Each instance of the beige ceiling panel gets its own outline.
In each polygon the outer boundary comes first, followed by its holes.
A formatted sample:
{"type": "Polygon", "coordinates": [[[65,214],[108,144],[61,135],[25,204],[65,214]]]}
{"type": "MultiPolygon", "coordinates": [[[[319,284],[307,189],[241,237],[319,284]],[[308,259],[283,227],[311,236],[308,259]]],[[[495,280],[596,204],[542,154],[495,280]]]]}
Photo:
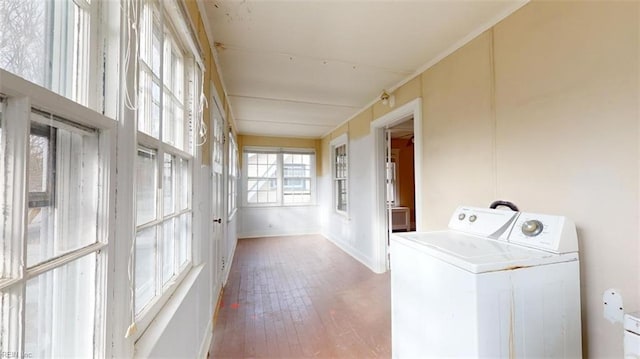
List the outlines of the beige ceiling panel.
{"type": "Polygon", "coordinates": [[[256,97],[275,98],[326,104],[349,106],[360,108],[367,102],[381,93],[384,88],[389,87],[407,77],[409,73],[393,72],[367,67],[361,67],[337,61],[288,56],[274,53],[251,53],[228,49],[219,52],[222,66],[225,71],[225,77],[229,94],[256,97]]]}
{"type": "Polygon", "coordinates": [[[253,98],[235,97],[230,97],[232,105],[235,109],[235,114],[238,119],[253,120],[253,119],[268,122],[279,122],[312,125],[323,125],[332,127],[336,126],[346,118],[357,112],[357,108],[313,104],[253,98]]]}
{"type": "Polygon", "coordinates": [[[241,1],[214,1],[208,8],[208,13],[216,39],[228,45],[265,51],[341,60],[384,68],[413,71],[460,39],[491,20],[498,14],[513,7],[514,1],[241,1]]]}
{"type": "Polygon", "coordinates": [[[325,133],[332,129],[333,126],[314,125],[312,126],[308,125],[285,123],[253,121],[241,120],[237,120],[238,128],[241,133],[247,135],[273,136],[284,137],[311,138],[320,138],[325,133]]]}

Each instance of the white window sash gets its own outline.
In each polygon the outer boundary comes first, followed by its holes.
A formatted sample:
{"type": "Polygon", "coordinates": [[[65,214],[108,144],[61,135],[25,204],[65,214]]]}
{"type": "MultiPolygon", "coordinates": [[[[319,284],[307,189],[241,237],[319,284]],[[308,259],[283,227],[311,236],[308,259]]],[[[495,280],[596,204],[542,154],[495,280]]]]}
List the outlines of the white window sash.
{"type": "MultiPolygon", "coordinates": [[[[5,226],[3,234],[9,241],[11,248],[22,248],[22,250],[11,250],[9,273],[3,273],[11,279],[0,281],[0,290],[18,290],[21,303],[11,303],[19,314],[11,316],[8,323],[3,323],[11,333],[16,333],[18,328],[22,328],[20,339],[24,344],[25,332],[25,312],[19,308],[24,308],[27,280],[44,273],[63,266],[92,253],[96,253],[96,296],[94,326],[94,356],[100,356],[106,351],[106,312],[108,260],[107,254],[110,243],[114,215],[112,194],[115,190],[114,172],[115,158],[115,134],[116,122],[75,102],[0,69],[0,92],[7,97],[2,126],[3,136],[13,138],[5,149],[5,168],[12,169],[10,183],[5,183],[3,178],[0,182],[0,188],[13,195],[5,197],[10,202],[9,225],[5,226]],[[28,186],[27,176],[28,160],[15,160],[29,158],[29,140],[32,119],[38,121],[38,116],[32,113],[33,107],[60,115],[58,120],[51,116],[49,123],[69,130],[86,132],[88,128],[94,128],[99,138],[98,146],[100,175],[98,179],[102,189],[98,194],[98,205],[97,242],[66,253],[27,269],[27,249],[25,217],[28,186]]],[[[12,342],[2,348],[7,351],[24,352],[23,344],[12,342]]],[[[9,310],[6,305],[2,310],[9,310]]]]}
{"type": "Polygon", "coordinates": [[[350,193],[349,187],[349,172],[351,167],[349,164],[349,153],[348,136],[346,133],[337,137],[330,142],[331,156],[331,173],[332,183],[333,203],[333,207],[336,213],[348,217],[350,205],[349,197],[350,193]],[[347,161],[347,170],[346,177],[338,177],[336,171],[337,163],[336,165],[335,150],[344,145],[347,161]],[[338,191],[338,183],[344,180],[346,193],[346,209],[343,211],[338,208],[339,201],[338,198],[339,194],[338,191]]]}
{"type": "MultiPolygon", "coordinates": [[[[170,0],[161,3],[154,1],[147,1],[142,4],[142,9],[147,3],[153,15],[158,17],[156,23],[152,20],[146,24],[141,24],[141,32],[145,33],[142,26],[150,26],[147,38],[142,40],[146,51],[152,52],[152,30],[157,27],[160,37],[160,63],[159,76],[153,75],[152,64],[147,63],[141,58],[139,62],[141,66],[136,77],[142,71],[146,71],[156,80],[160,87],[160,118],[158,138],[137,130],[136,151],[139,145],[156,151],[156,215],[153,221],[135,225],[136,232],[151,227],[157,227],[156,240],[157,245],[155,254],[157,259],[155,270],[156,294],[135,317],[138,330],[133,337],[136,342],[141,338],[145,330],[160,313],[163,307],[185,278],[193,265],[193,206],[192,189],[194,178],[193,168],[195,159],[193,154],[195,139],[195,132],[189,125],[193,126],[193,119],[199,108],[199,99],[195,95],[196,91],[190,86],[200,80],[189,81],[196,73],[195,66],[203,63],[199,54],[190,52],[191,46],[185,46],[186,52],[181,45],[188,40],[183,34],[175,24],[185,22],[181,14],[170,10],[173,5],[170,0]],[[186,209],[176,209],[175,204],[173,213],[164,216],[164,194],[162,173],[165,153],[188,161],[188,205],[186,209]],[[178,251],[174,247],[174,276],[163,286],[162,272],[164,223],[186,214],[191,214],[191,225],[187,247],[187,260],[183,265],[177,264],[178,251]],[[170,69],[171,79],[165,79],[165,67],[172,64],[165,64],[165,50],[180,53],[182,64],[182,75],[178,77],[182,82],[182,99],[173,91],[174,69],[170,69]],[[171,105],[174,117],[176,103],[182,111],[182,127],[178,130],[174,122],[175,117],[166,119],[165,105],[171,105]],[[164,132],[166,124],[173,126],[173,144],[168,142],[164,132]]],[[[177,191],[174,186],[174,202],[177,198],[177,191]]],[[[178,179],[174,170],[174,183],[178,179]]]]}
{"type": "Polygon", "coordinates": [[[307,148],[262,147],[245,146],[243,149],[243,171],[242,190],[243,206],[248,207],[281,207],[304,206],[311,206],[316,205],[316,154],[315,149],[307,148]],[[277,158],[276,164],[277,168],[275,177],[248,177],[248,154],[258,154],[275,154],[277,158]],[[285,203],[284,198],[284,182],[285,178],[306,178],[311,180],[311,199],[307,202],[299,202],[285,203]],[[250,203],[248,200],[249,189],[248,184],[250,180],[271,180],[276,179],[277,186],[275,202],[259,203],[250,203]],[[285,154],[300,154],[311,155],[310,168],[310,177],[300,177],[284,176],[284,167],[283,158],[285,154]]]}

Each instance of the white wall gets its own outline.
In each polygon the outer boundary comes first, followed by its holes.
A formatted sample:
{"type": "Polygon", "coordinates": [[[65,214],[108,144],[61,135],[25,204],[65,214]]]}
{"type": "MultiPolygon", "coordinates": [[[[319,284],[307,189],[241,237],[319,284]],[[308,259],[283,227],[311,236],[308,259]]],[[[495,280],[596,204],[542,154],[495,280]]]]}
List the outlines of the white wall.
{"type": "MultiPolygon", "coordinates": [[[[370,134],[359,138],[349,139],[348,146],[349,179],[348,198],[348,218],[334,211],[331,173],[328,162],[323,164],[323,175],[318,179],[321,210],[321,233],[345,251],[375,272],[380,273],[386,269],[381,268],[377,260],[377,242],[373,234],[375,211],[374,170],[374,136],[370,134]]],[[[329,149],[324,149],[323,158],[327,158],[329,154],[329,149]]]]}
{"type": "Polygon", "coordinates": [[[310,206],[292,206],[270,207],[244,207],[239,209],[238,216],[238,238],[284,235],[305,234],[320,233],[319,214],[319,208],[316,204],[310,206]]]}
{"type": "MultiPolygon", "coordinates": [[[[235,252],[236,246],[237,246],[238,232],[239,212],[236,212],[236,214],[230,218],[227,224],[225,236],[224,240],[226,241],[224,248],[226,248],[226,254],[224,260],[225,262],[221,280],[223,286],[226,285],[227,280],[229,275],[235,252]]],[[[212,299],[217,300],[217,297],[212,299]]]]}
{"type": "MultiPolygon", "coordinates": [[[[139,356],[158,358],[199,358],[203,349],[205,355],[208,348],[207,343],[210,343],[212,312],[213,308],[209,299],[209,290],[210,282],[207,270],[203,268],[185,296],[180,298],[180,302],[167,324],[148,353],[139,356]]],[[[171,307],[170,302],[166,307],[171,307]]]]}

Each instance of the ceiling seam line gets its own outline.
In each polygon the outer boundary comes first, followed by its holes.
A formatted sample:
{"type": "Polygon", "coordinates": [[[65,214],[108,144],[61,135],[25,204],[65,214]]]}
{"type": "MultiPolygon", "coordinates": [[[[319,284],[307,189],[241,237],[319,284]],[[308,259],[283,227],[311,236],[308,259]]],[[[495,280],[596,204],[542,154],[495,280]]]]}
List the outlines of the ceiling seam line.
{"type": "Polygon", "coordinates": [[[255,96],[238,95],[234,94],[228,94],[228,97],[233,97],[251,99],[271,101],[288,102],[302,104],[317,105],[321,106],[340,107],[358,109],[360,106],[343,105],[339,104],[335,104],[315,102],[297,100],[285,99],[274,98],[255,96]]]}

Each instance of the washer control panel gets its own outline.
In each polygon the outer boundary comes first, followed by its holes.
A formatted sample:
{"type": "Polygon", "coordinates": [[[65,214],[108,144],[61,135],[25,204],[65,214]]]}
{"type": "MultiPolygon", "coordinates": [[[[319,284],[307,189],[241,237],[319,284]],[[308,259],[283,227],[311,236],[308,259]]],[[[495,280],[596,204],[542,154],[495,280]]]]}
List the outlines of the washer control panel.
{"type": "Polygon", "coordinates": [[[578,251],[577,235],[574,223],[566,217],[560,216],[522,212],[515,212],[507,210],[472,207],[463,206],[456,209],[449,221],[449,229],[491,239],[505,241],[524,246],[555,253],[566,253],[578,251]]]}
{"type": "Polygon", "coordinates": [[[577,241],[577,236],[574,224],[565,217],[549,215],[521,212],[509,237],[509,242],[516,243],[525,246],[557,253],[573,252],[578,250],[577,241]]]}
{"type": "Polygon", "coordinates": [[[509,230],[518,214],[518,212],[491,209],[487,208],[465,207],[459,207],[452,216],[449,223],[449,228],[455,230],[475,235],[507,241],[509,230]]]}

